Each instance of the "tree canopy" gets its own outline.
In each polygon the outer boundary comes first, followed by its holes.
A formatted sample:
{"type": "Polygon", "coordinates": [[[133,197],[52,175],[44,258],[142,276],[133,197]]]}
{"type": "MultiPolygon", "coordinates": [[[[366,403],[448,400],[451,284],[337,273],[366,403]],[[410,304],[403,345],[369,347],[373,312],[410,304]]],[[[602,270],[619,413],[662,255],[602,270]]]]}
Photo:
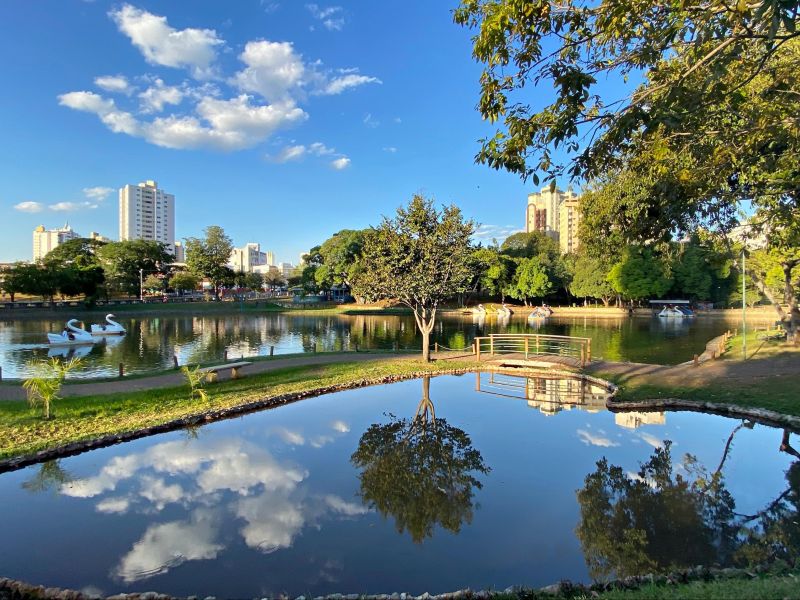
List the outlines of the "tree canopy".
{"type": "Polygon", "coordinates": [[[203,238],[187,238],[186,243],[186,261],[188,269],[199,277],[208,278],[213,288],[215,297],[219,296],[220,287],[232,281],[234,274],[232,270],[228,265],[233,249],[233,245],[231,240],[220,226],[213,225],[205,228],[203,238]]]}
{"type": "Polygon", "coordinates": [[[423,396],[414,419],[399,419],[393,416],[388,424],[372,424],[362,436],[351,460],[355,467],[360,469],[361,499],[367,506],[377,509],[384,517],[392,515],[398,532],[408,531],[414,542],[419,543],[432,535],[436,524],[457,534],[462,524],[471,522],[474,490],[481,489],[482,485],[475,475],[489,472],[480,452],[472,446],[471,440],[466,432],[449,424],[442,418],[436,418],[429,393],[430,377],[425,377],[423,381],[423,396]]]}
{"type": "Polygon", "coordinates": [[[465,291],[472,276],[470,239],[474,231],[474,223],[463,219],[460,209],[453,205],[437,210],[431,201],[416,195],[407,206],[399,208],[394,219],[384,218],[381,226],[365,231],[362,253],[362,265],[353,282],[355,293],[371,300],[390,298],[398,300],[413,310],[417,326],[422,334],[423,358],[430,360],[430,333],[433,329],[437,309],[441,302],[465,291]]]}

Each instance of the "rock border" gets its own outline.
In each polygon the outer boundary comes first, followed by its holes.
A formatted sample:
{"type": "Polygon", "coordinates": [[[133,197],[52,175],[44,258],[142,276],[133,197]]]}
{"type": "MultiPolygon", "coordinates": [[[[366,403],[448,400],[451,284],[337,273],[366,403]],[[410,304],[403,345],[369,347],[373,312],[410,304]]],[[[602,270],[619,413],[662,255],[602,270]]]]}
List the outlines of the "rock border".
{"type": "Polygon", "coordinates": [[[701,412],[709,414],[752,420],[765,425],[782,428],[789,428],[800,433],[800,417],[764,409],[743,407],[729,404],[708,402],[700,402],[676,398],[659,398],[633,401],[618,400],[610,399],[607,403],[607,409],[613,412],[638,411],[650,412],[662,410],[701,412]]]}
{"type": "Polygon", "coordinates": [[[618,389],[613,383],[584,374],[546,369],[494,368],[489,369],[476,364],[475,367],[439,370],[430,372],[422,371],[396,375],[389,375],[375,379],[357,379],[349,382],[279,395],[220,409],[204,411],[168,421],[164,423],[121,433],[104,435],[99,437],[73,442],[27,454],[0,460],[0,474],[49,460],[76,455],[85,452],[145,437],[241,416],[248,413],[274,408],[309,398],[342,391],[415,379],[448,375],[456,375],[493,370],[513,374],[544,374],[575,378],[581,378],[607,388],[612,397],[618,389]]]}
{"type": "MultiPolygon", "coordinates": [[[[648,585],[668,587],[697,582],[707,582],[736,579],[749,580],[771,572],[770,564],[761,564],[750,569],[706,567],[700,566],[658,575],[650,574],[590,584],[573,583],[567,580],[539,588],[528,588],[521,586],[514,586],[501,590],[478,590],[464,589],[453,592],[432,595],[427,592],[417,596],[407,593],[377,594],[344,594],[338,593],[312,597],[283,595],[263,597],[257,596],[255,600],[460,600],[488,600],[501,597],[522,600],[542,600],[556,598],[586,598],[595,597],[604,592],[615,590],[635,590],[648,585]]],[[[0,600],[201,600],[198,596],[176,597],[151,591],[145,592],[121,593],[109,596],[95,595],[74,590],[53,587],[37,586],[13,579],[0,577],[0,600]]],[[[218,600],[213,596],[206,596],[203,600],[218,600]]]]}

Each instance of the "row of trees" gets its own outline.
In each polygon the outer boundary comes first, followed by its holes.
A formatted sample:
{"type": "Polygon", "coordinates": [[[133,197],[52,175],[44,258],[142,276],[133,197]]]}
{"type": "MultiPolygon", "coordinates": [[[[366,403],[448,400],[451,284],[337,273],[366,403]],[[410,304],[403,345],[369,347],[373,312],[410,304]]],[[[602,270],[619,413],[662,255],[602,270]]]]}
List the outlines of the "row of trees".
{"type": "Polygon", "coordinates": [[[188,239],[186,245],[187,269],[175,268],[173,256],[164,244],[155,241],[133,240],[107,243],[85,238],[73,239],[59,245],[36,263],[16,263],[2,273],[1,287],[14,301],[16,294],[24,294],[52,300],[57,294],[66,297],[85,296],[89,301],[114,294],[138,295],[141,289],[156,292],[169,290],[186,291],[196,290],[202,280],[209,281],[217,298],[222,288],[235,288],[262,289],[265,285],[273,288],[284,285],[285,281],[276,268],[265,274],[235,272],[228,265],[233,247],[232,242],[221,227],[211,226],[204,231],[204,237],[188,239]]]}
{"type": "MultiPolygon", "coordinates": [[[[590,244],[576,254],[561,255],[557,242],[540,232],[514,234],[500,244],[472,247],[469,252],[469,279],[461,299],[468,295],[499,298],[503,303],[509,297],[527,304],[532,300],[552,298],[570,302],[577,300],[594,299],[609,305],[612,300],[641,300],[649,298],[673,297],[712,302],[722,307],[741,303],[742,278],[739,265],[727,247],[703,231],[683,241],[651,246],[630,245],[623,250],[608,250],[599,257],[590,244]]],[[[370,230],[342,230],[309,252],[303,266],[290,283],[301,285],[309,293],[325,292],[335,285],[347,285],[363,300],[369,292],[354,286],[364,269],[362,258],[365,240],[370,230]]],[[[768,289],[777,294],[783,291],[783,272],[779,262],[767,249],[751,252],[749,268],[761,273],[768,289]]],[[[751,282],[745,290],[751,305],[764,298],[751,282]]]]}
{"type": "Polygon", "coordinates": [[[553,11],[550,3],[529,3],[510,0],[461,0],[454,21],[475,31],[473,55],[482,66],[479,110],[484,118],[499,125],[497,133],[483,140],[475,161],[539,182],[540,175],[552,182],[561,175],[586,183],[590,193],[584,196],[582,234],[590,255],[598,259],[632,244],[663,255],[665,245],[702,230],[714,236],[731,261],[738,254],[730,235],[745,216],[751,235],[766,235],[767,247],[753,262],[764,264],[747,272],[753,286],[769,300],[791,333],[800,327],[796,274],[800,263],[800,140],[797,125],[797,98],[800,93],[800,35],[797,3],[780,1],[685,3],[668,5],[652,0],[627,0],[588,7],[568,0],[553,11]],[[640,84],[612,99],[604,97],[599,82],[611,80],[623,91],[632,73],[640,84]],[[554,97],[544,102],[530,102],[530,85],[553,90],[554,97]],[[781,269],[781,291],[776,294],[766,277],[778,273],[770,264],[781,269]]]}

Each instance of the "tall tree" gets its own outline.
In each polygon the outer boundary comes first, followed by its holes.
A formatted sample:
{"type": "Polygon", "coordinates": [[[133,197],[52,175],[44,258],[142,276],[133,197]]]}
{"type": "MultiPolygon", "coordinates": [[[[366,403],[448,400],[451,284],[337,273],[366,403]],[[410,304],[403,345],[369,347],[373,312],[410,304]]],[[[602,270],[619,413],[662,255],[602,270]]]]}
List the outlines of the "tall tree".
{"type": "Polygon", "coordinates": [[[494,296],[500,296],[503,303],[517,266],[514,260],[505,254],[501,253],[497,247],[479,248],[473,252],[472,259],[475,265],[478,290],[494,296]]]}
{"type": "Polygon", "coordinates": [[[430,334],[434,327],[437,309],[443,301],[465,291],[471,277],[470,240],[475,228],[473,222],[464,220],[460,210],[453,205],[437,210],[430,201],[416,194],[406,208],[399,208],[394,219],[385,218],[381,225],[365,233],[362,254],[362,267],[353,283],[355,293],[369,299],[394,298],[412,309],[417,326],[422,336],[423,359],[430,361],[430,334]]]}
{"type": "Polygon", "coordinates": [[[138,295],[140,290],[140,279],[151,274],[161,274],[166,272],[167,267],[173,260],[173,256],[168,251],[165,245],[159,242],[146,240],[125,240],[118,242],[111,242],[98,249],[97,253],[104,270],[107,281],[111,287],[130,295],[138,295]]]}
{"type": "Polygon", "coordinates": [[[341,230],[324,242],[318,248],[319,264],[315,274],[315,280],[322,287],[327,289],[333,285],[342,284],[352,287],[352,279],[360,267],[360,260],[364,239],[364,231],[358,230],[341,230]]]}
{"type": "Polygon", "coordinates": [[[593,298],[600,299],[606,307],[615,295],[615,291],[608,279],[608,275],[611,267],[606,260],[595,258],[585,253],[579,253],[576,258],[569,290],[572,295],[581,298],[593,298]]]}
{"type": "Polygon", "coordinates": [[[617,292],[630,299],[639,300],[652,297],[659,298],[664,296],[670,289],[672,285],[672,278],[663,260],[655,254],[651,248],[629,247],[623,252],[621,260],[613,265],[608,276],[609,281],[617,292]]]}
{"type": "Polygon", "coordinates": [[[215,298],[219,298],[219,291],[221,286],[231,279],[233,272],[228,266],[233,248],[232,241],[225,233],[222,227],[213,225],[205,228],[203,238],[190,238],[186,240],[186,261],[188,269],[200,277],[207,278],[212,285],[215,298]]]}
{"type": "MultiPolygon", "coordinates": [[[[603,225],[595,219],[595,230],[639,243],[664,242],[672,233],[688,233],[699,227],[713,227],[723,238],[737,222],[737,210],[745,203],[757,210],[753,224],[772,233],[771,247],[785,251],[797,247],[800,230],[800,138],[796,124],[796,99],[800,89],[800,33],[797,2],[772,1],[665,4],[647,0],[630,0],[589,5],[568,0],[553,11],[551,3],[508,0],[463,0],[454,17],[458,23],[478,29],[473,55],[484,64],[480,110],[488,120],[505,120],[505,130],[484,141],[477,160],[537,180],[537,169],[552,179],[566,170],[570,176],[611,187],[612,202],[603,225]],[[599,80],[614,77],[641,76],[642,83],[621,99],[610,102],[596,93],[599,80]],[[555,85],[556,100],[542,108],[517,95],[529,83],[555,85]],[[554,148],[567,148],[567,160],[557,160],[554,148]]],[[[754,272],[754,281],[791,332],[800,330],[800,315],[794,289],[788,312],[754,272]]],[[[585,205],[584,215],[596,214],[585,205]]]]}
{"type": "Polygon", "coordinates": [[[508,294],[519,300],[523,300],[527,307],[530,298],[542,298],[552,292],[554,288],[553,282],[549,275],[547,266],[539,256],[535,257],[523,259],[518,265],[513,283],[508,289],[508,294]]]}
{"type": "Polygon", "coordinates": [[[48,253],[42,261],[44,265],[52,270],[58,282],[58,290],[64,296],[74,296],[83,295],[91,302],[97,295],[106,278],[97,253],[106,243],[88,238],[76,238],[59,245],[48,253]]]}
{"type": "Polygon", "coordinates": [[[502,168],[538,180],[537,170],[553,177],[567,170],[571,176],[591,179],[602,174],[617,158],[628,142],[641,132],[672,126],[687,107],[705,106],[736,94],[749,78],[769,69],[780,46],[797,37],[798,3],[779,0],[730,3],[721,2],[666,4],[652,0],[590,3],[566,0],[555,8],[550,1],[486,0],[462,0],[453,17],[456,23],[476,30],[472,56],[484,65],[478,109],[489,122],[503,121],[504,129],[482,142],[477,160],[494,168],[502,168]],[[627,95],[603,98],[598,88],[610,78],[622,90],[628,77],[642,74],[655,85],[631,89],[627,95]],[[530,101],[530,87],[555,90],[553,102],[530,101]],[[682,57],[679,67],[663,59],[676,55],[682,57]],[[566,151],[568,164],[558,160],[555,150],[566,151]],[[717,74],[734,72],[735,76],[722,79],[717,74]],[[703,85],[691,89],[701,74],[703,85]]]}
{"type": "Polygon", "coordinates": [[[196,289],[199,283],[197,276],[187,271],[178,271],[171,276],[169,280],[169,286],[178,291],[192,291],[196,289]]]}

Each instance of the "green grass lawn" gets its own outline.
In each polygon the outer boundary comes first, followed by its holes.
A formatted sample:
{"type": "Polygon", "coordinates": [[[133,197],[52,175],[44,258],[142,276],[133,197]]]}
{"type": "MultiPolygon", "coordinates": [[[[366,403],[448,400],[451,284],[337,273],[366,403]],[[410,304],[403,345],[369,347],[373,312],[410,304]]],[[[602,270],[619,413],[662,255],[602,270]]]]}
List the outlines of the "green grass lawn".
{"type": "Polygon", "coordinates": [[[474,368],[476,363],[451,361],[432,363],[406,359],[290,368],[207,385],[211,400],[207,403],[190,399],[188,386],[110,395],[100,395],[56,400],[51,409],[55,418],[45,421],[24,402],[0,401],[0,459],[27,454],[77,441],[95,438],[110,434],[122,433],[156,425],[207,411],[237,406],[287,393],[361,381],[377,381],[388,376],[407,376],[411,374],[433,373],[462,368],[474,368]]]}
{"type": "Polygon", "coordinates": [[[795,574],[785,576],[770,576],[747,580],[725,580],[710,582],[696,582],[675,586],[646,585],[636,590],[616,590],[599,594],[601,600],[659,600],[663,599],[678,600],[763,600],[800,599],[800,580],[795,574]]]}

